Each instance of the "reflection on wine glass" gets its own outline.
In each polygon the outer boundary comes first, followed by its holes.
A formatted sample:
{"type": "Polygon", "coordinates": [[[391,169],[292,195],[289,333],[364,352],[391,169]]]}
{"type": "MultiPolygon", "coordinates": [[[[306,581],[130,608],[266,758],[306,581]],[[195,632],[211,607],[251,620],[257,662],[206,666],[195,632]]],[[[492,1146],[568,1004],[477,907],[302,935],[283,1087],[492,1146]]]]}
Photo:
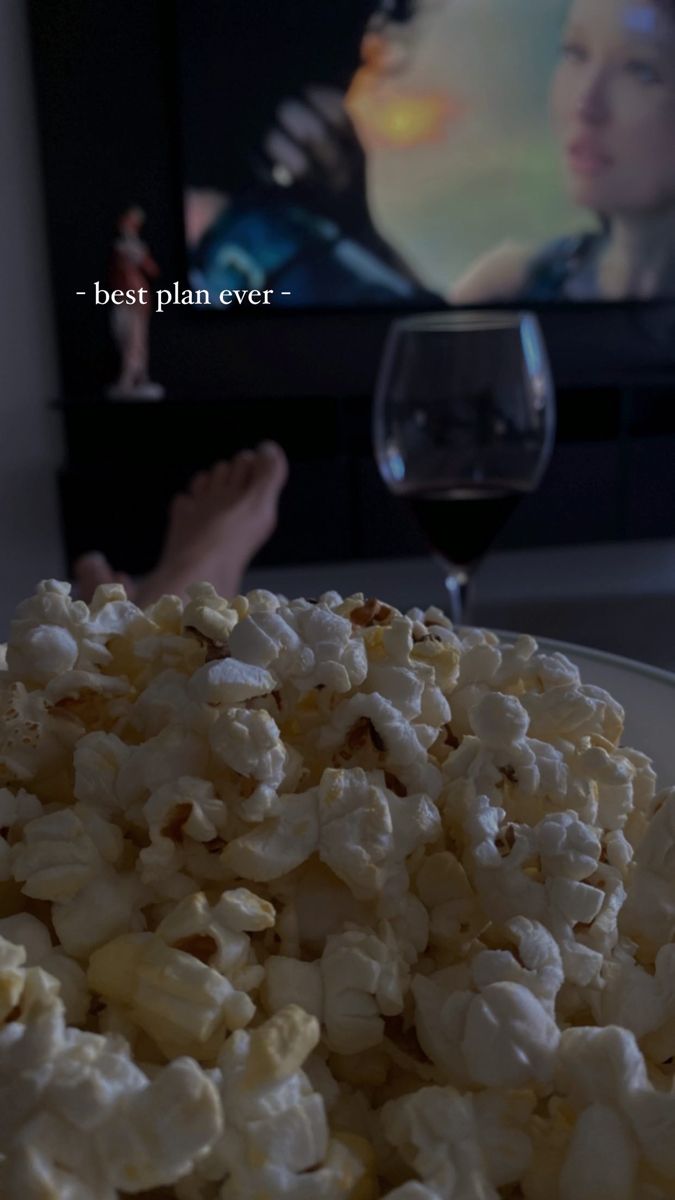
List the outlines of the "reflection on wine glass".
{"type": "Polygon", "coordinates": [[[390,491],[407,499],[432,548],[445,564],[451,616],[456,623],[461,621],[471,572],[524,494],[536,489],[549,461],[554,438],[555,410],[553,386],[545,347],[536,316],[529,313],[497,312],[462,312],[405,318],[392,324],[378,377],[374,410],[374,445],[379,470],[390,491]]]}

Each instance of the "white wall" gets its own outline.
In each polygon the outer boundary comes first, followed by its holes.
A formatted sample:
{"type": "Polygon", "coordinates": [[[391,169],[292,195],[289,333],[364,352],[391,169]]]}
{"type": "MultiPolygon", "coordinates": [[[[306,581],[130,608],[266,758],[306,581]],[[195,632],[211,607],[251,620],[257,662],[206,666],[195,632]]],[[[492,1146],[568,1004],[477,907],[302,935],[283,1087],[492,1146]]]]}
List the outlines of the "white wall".
{"type": "Polygon", "coordinates": [[[58,396],[58,379],[38,147],[25,0],[0,0],[0,641],[5,640],[7,624],[17,602],[30,593],[39,579],[52,576],[62,577],[64,569],[56,485],[56,469],[61,459],[58,415],[48,410],[48,402],[58,396]]]}

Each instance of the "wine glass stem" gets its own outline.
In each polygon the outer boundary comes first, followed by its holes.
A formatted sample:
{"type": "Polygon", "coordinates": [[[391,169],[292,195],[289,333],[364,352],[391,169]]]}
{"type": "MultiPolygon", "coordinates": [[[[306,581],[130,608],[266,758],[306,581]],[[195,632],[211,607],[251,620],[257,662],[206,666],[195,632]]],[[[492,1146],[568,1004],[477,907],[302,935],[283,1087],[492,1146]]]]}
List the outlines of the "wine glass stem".
{"type": "Polygon", "coordinates": [[[468,605],[468,597],[470,577],[467,571],[462,568],[452,567],[444,580],[449,600],[449,615],[454,625],[462,625],[466,616],[468,605]]]}

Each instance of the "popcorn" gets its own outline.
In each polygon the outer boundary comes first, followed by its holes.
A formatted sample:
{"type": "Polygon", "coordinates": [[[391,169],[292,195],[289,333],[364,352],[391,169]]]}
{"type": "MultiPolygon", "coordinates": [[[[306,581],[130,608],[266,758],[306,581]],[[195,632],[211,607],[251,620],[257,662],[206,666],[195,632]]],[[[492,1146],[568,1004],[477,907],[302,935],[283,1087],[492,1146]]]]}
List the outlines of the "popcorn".
{"type": "Polygon", "coordinates": [[[289,666],[294,674],[302,675],[313,668],[315,660],[312,652],[289,621],[277,611],[263,611],[237,622],[230,631],[229,649],[244,661],[265,668],[278,661],[280,673],[285,674],[289,666]]]}
{"type": "Polygon", "coordinates": [[[559,812],[547,816],[535,827],[537,848],[541,857],[542,869],[546,876],[563,877],[568,880],[581,881],[591,875],[597,866],[602,847],[595,829],[581,821],[574,812],[559,812]]]}
{"type": "Polygon", "coordinates": [[[200,843],[207,843],[225,833],[227,821],[227,806],[216,794],[210,781],[184,776],[173,782],[163,784],[154,791],[143,807],[143,815],[150,837],[150,845],[141,849],[138,858],[138,871],[143,883],[150,884],[177,873],[183,864],[182,845],[188,839],[200,843]]]}
{"type": "Polygon", "coordinates": [[[252,955],[250,939],[244,931],[257,932],[274,927],[275,915],[273,906],[244,888],[224,892],[219,900],[211,907],[204,893],[195,893],[183,899],[158,925],[156,932],[168,945],[192,955],[227,977],[239,989],[245,991],[262,983],[264,971],[252,955]]]}
{"type": "Polygon", "coordinates": [[[96,947],[129,928],[145,928],[145,920],[140,909],[143,903],[148,901],[147,893],[137,875],[131,872],[116,873],[110,868],[103,870],[82,888],[75,897],[52,907],[52,921],[60,944],[68,955],[79,960],[85,960],[96,947]]]}
{"type": "Polygon", "coordinates": [[[663,1061],[671,1057],[671,1047],[675,1050],[675,1032],[669,1028],[675,1007],[675,944],[661,946],[656,956],[653,975],[631,959],[623,962],[609,961],[604,968],[605,986],[600,995],[599,1004],[603,1025],[618,1025],[629,1030],[641,1039],[654,1061],[663,1061]]]}
{"type": "Polygon", "coordinates": [[[42,810],[41,801],[21,788],[15,793],[6,788],[0,788],[0,881],[9,881],[12,877],[12,850],[9,838],[18,835],[27,822],[39,816],[42,810]]]}
{"type": "Polygon", "coordinates": [[[222,1115],[218,1095],[212,1082],[191,1059],[175,1059],[151,1081],[129,1058],[128,1048],[116,1040],[66,1026],[56,987],[49,987],[49,977],[37,968],[24,968],[24,951],[0,939],[0,998],[7,984],[8,973],[13,980],[17,1014],[0,1032],[0,1097],[3,1103],[3,1122],[0,1128],[0,1191],[10,1200],[41,1194],[116,1197],[121,1190],[133,1193],[171,1183],[190,1170],[195,1160],[208,1151],[222,1130],[222,1115]]]}
{"type": "Polygon", "coordinates": [[[412,984],[416,1005],[418,1037],[430,1057],[448,1079],[458,1085],[470,1082],[495,1087],[518,1087],[534,1081],[543,1081],[551,1074],[560,1034],[555,1019],[555,997],[562,981],[562,968],[557,947],[546,931],[525,920],[512,922],[513,932],[520,938],[521,952],[532,968],[523,967],[508,952],[484,951],[473,960],[470,971],[461,980],[457,968],[449,968],[427,977],[417,975],[412,984]],[[477,994],[467,989],[471,981],[479,990],[477,994]]]}
{"type": "MultiPolygon", "coordinates": [[[[525,736],[488,749],[477,736],[467,733],[443,763],[443,772],[447,785],[447,803],[453,807],[472,805],[482,796],[487,796],[495,805],[504,806],[511,820],[533,825],[547,813],[553,805],[563,808],[584,808],[584,819],[590,806],[594,816],[597,810],[595,795],[585,794],[572,774],[573,759],[566,761],[562,752],[556,747],[525,736]]],[[[453,716],[452,732],[460,727],[453,716]]]]}
{"type": "MultiPolygon", "coordinates": [[[[419,640],[415,639],[410,654],[410,661],[415,664],[429,666],[433,674],[434,685],[444,696],[453,691],[456,685],[461,657],[457,642],[453,635],[442,636],[436,629],[433,633],[423,625],[419,640]]],[[[448,632],[443,630],[444,635],[448,632]]]]}
{"type": "MultiPolygon", "coordinates": [[[[174,598],[177,602],[175,613],[170,614],[174,617],[177,632],[181,625],[187,631],[195,631],[217,647],[227,646],[229,636],[239,621],[239,614],[235,605],[219,596],[209,583],[193,584],[188,590],[190,598],[181,614],[179,602],[174,598]]],[[[166,603],[169,597],[164,597],[158,604],[166,603]]],[[[156,620],[157,604],[152,613],[156,620]]]]}
{"type": "MultiPolygon", "coordinates": [[[[63,673],[47,682],[44,688],[44,695],[50,705],[57,705],[86,698],[90,700],[97,695],[103,698],[126,696],[131,690],[129,684],[124,680],[109,676],[103,676],[92,671],[77,670],[63,673]]],[[[82,703],[79,707],[74,703],[70,710],[73,714],[86,720],[86,709],[82,703]]]]}
{"type": "Polygon", "coordinates": [[[675,1042],[675,787],[658,793],[648,758],[621,744],[624,710],[601,689],[586,685],[568,658],[543,653],[529,636],[507,645],[485,630],[456,630],[436,608],[402,613],[376,599],[327,593],[314,602],[259,591],[225,601],[206,583],[139,612],[118,584],[99,588],[90,607],[70,597],[68,586],[49,581],[18,609],[0,679],[0,1194],[10,1200],[49,1195],[85,1200],[159,1191],[175,1200],[473,1200],[520,1194],[527,1200],[656,1200],[675,1193],[675,1102],[671,1085],[675,1042]]]}
{"type": "Polygon", "coordinates": [[[203,778],[208,769],[209,751],[206,740],[190,729],[173,723],[168,725],[159,733],[137,746],[133,746],[131,753],[123,765],[117,778],[117,791],[127,813],[135,805],[142,804],[153,791],[182,777],[203,778]]]}
{"type": "Polygon", "coordinates": [[[53,677],[70,671],[75,667],[79,654],[78,642],[68,629],[53,625],[29,626],[19,654],[15,649],[13,656],[12,668],[19,671],[23,676],[38,684],[48,683],[53,677]]]}
{"type": "Polygon", "coordinates": [[[391,938],[386,941],[366,931],[352,930],[328,938],[320,966],[323,986],[323,1005],[322,1012],[328,1046],[340,1053],[357,1053],[379,1043],[385,1030],[380,1014],[389,1016],[401,1013],[407,973],[397,956],[391,938]]]}
{"type": "Polygon", "coordinates": [[[560,1036],[559,1027],[527,987],[507,981],[488,985],[469,1005],[466,1014],[462,1049],[472,1081],[491,1087],[518,1087],[534,1081],[543,1082],[551,1077],[560,1036]]]}
{"type": "Polygon", "coordinates": [[[88,974],[89,987],[105,999],[128,1009],[131,1020],[152,1038],[168,1058],[185,1053],[201,1059],[211,1059],[227,1031],[248,1025],[256,1008],[247,994],[234,988],[225,975],[204,963],[190,951],[168,947],[159,934],[139,933],[121,936],[94,951],[90,959],[88,974]]]}
{"type": "MultiPolygon", "coordinates": [[[[146,738],[158,735],[171,724],[208,736],[209,729],[217,718],[216,710],[205,709],[190,695],[190,676],[176,669],[169,668],[161,670],[153,676],[134,701],[128,714],[128,720],[146,738]]],[[[196,660],[194,665],[198,665],[201,658],[198,647],[190,646],[196,660]]],[[[175,638],[182,646],[186,639],[175,638]]],[[[138,645],[134,649],[138,655],[138,645]]]]}
{"type": "Polygon", "coordinates": [[[302,864],[318,849],[319,833],[319,821],[317,803],[317,789],[311,789],[304,793],[279,797],[278,814],[229,842],[222,854],[222,861],[230,870],[244,878],[259,882],[268,881],[281,877],[302,864]]]}
{"type": "Polygon", "coordinates": [[[6,1021],[8,1017],[18,1006],[22,995],[24,979],[20,969],[26,958],[26,952],[22,946],[9,945],[4,938],[0,943],[0,1020],[6,1021]]]}
{"type": "Polygon", "coordinates": [[[440,851],[427,857],[423,860],[415,881],[417,893],[429,915],[429,938],[434,945],[449,949],[459,947],[477,933],[487,922],[470,883],[464,868],[456,856],[448,851],[440,851]]]}
{"type": "Polygon", "coordinates": [[[409,791],[423,791],[433,799],[437,798],[441,788],[441,777],[437,767],[428,760],[427,749],[437,738],[437,730],[421,724],[410,724],[389,701],[377,695],[356,694],[339,705],[332,720],[320,734],[319,749],[335,750],[344,745],[349,752],[348,734],[366,722],[373,731],[375,749],[381,742],[385,765],[393,770],[409,791]]]}
{"type": "Polygon", "coordinates": [[[226,1123],[226,1136],[222,1148],[222,1162],[229,1177],[222,1193],[229,1200],[240,1200],[258,1194],[273,1197],[299,1197],[303,1200],[336,1200],[354,1195],[354,1187],[365,1173],[363,1164],[348,1144],[330,1136],[322,1099],[313,1089],[301,1067],[319,1039],[319,1023],[296,1006],[288,1006],[254,1031],[237,1033],[228,1039],[218,1060],[221,1096],[226,1123]]]}
{"type": "Polygon", "coordinates": [[[504,695],[498,692],[487,692],[481,697],[470,711],[469,718],[474,732],[488,749],[499,749],[510,746],[522,741],[528,729],[530,721],[528,713],[516,696],[504,695]]]}
{"type": "Polygon", "coordinates": [[[75,777],[73,791],[76,798],[106,815],[124,811],[124,802],[117,793],[117,784],[120,773],[130,758],[133,750],[114,734],[96,731],[83,735],[75,745],[73,757],[75,777]]]}
{"type": "Polygon", "coordinates": [[[189,690],[191,695],[198,703],[211,705],[236,704],[254,697],[265,695],[275,688],[276,680],[268,671],[232,658],[209,663],[198,669],[192,677],[189,690]]]}
{"type": "Polygon", "coordinates": [[[209,731],[210,744],[217,758],[239,774],[264,782],[275,790],[283,783],[288,754],[282,742],[277,724],[265,710],[252,711],[242,708],[231,708],[219,718],[209,731]]]}
{"type": "Polygon", "coordinates": [[[498,1196],[496,1188],[516,1181],[528,1166],[531,1150],[529,1139],[522,1129],[528,1114],[529,1103],[519,1104],[509,1122],[508,1102],[505,1097],[496,1098],[487,1106],[470,1095],[462,1097],[454,1088],[425,1087],[414,1094],[386,1104],[382,1114],[385,1133],[392,1145],[403,1146],[407,1162],[421,1176],[434,1195],[456,1197],[461,1200],[477,1197],[493,1200],[498,1196]]]}
{"type": "MultiPolygon", "coordinates": [[[[629,1181],[637,1176],[639,1159],[671,1185],[675,1182],[675,1100],[671,1092],[657,1091],[649,1082],[643,1058],[632,1034],[616,1025],[602,1029],[568,1030],[562,1036],[558,1072],[559,1084],[575,1108],[583,1112],[596,1109],[587,1120],[592,1127],[602,1120],[606,1127],[612,1122],[625,1142],[619,1161],[624,1163],[629,1181]],[[608,1114],[598,1113],[599,1108],[610,1110],[608,1114]]],[[[569,1172],[571,1177],[576,1163],[572,1156],[569,1172]]]]}
{"type": "Polygon", "coordinates": [[[631,886],[621,914],[621,929],[630,936],[653,945],[660,945],[672,940],[675,933],[675,788],[669,788],[657,797],[656,807],[648,829],[634,856],[635,870],[631,878],[631,886]]]}
{"type": "Polygon", "coordinates": [[[506,929],[518,942],[518,958],[511,951],[485,950],[476,955],[472,960],[470,968],[472,980],[479,989],[496,982],[505,981],[516,983],[530,990],[550,1016],[554,1017],[556,997],[563,983],[563,971],[560,953],[556,941],[542,925],[522,917],[509,921],[506,929]]]}
{"type": "Polygon", "coordinates": [[[27,896],[52,901],[66,901],[72,899],[88,883],[100,874],[105,861],[115,863],[121,852],[122,835],[117,827],[109,825],[93,811],[88,818],[87,811],[76,806],[35,818],[24,826],[23,840],[12,849],[12,873],[14,878],[23,884],[22,890],[27,896]]]}
{"type": "Polygon", "coordinates": [[[382,664],[373,664],[369,667],[365,690],[381,696],[395,707],[407,720],[412,720],[420,715],[422,707],[422,699],[425,689],[425,682],[421,674],[396,665],[382,664]]]}
{"type": "Polygon", "coordinates": [[[22,682],[13,680],[8,670],[0,681],[0,786],[31,783],[31,791],[45,799],[51,799],[54,790],[58,791],[62,775],[69,764],[73,746],[83,730],[56,706],[52,712],[40,691],[28,691],[22,682]]]}
{"type": "Polygon", "coordinates": [[[349,888],[314,855],[301,868],[302,888],[293,887],[294,876],[272,884],[281,904],[275,929],[280,939],[279,954],[304,959],[321,956],[328,935],[342,931],[346,926],[368,924],[373,918],[373,904],[356,900],[349,888]]]}
{"type": "Polygon", "coordinates": [[[621,706],[608,695],[603,689],[589,685],[558,686],[543,692],[528,692],[524,694],[523,703],[530,716],[530,732],[536,737],[547,739],[557,736],[562,736],[573,742],[590,735],[600,735],[615,745],[622,732],[625,714],[621,706]]]}
{"type": "Polygon", "coordinates": [[[560,1173],[559,1194],[562,1200],[632,1200],[639,1162],[639,1151],[626,1120],[610,1106],[592,1103],[580,1116],[574,1128],[565,1160],[560,1173]]]}
{"type": "Polygon", "coordinates": [[[58,981],[67,1021],[73,1024],[85,1023],[90,1000],[85,973],[79,965],[60,948],[53,948],[48,929],[35,917],[28,913],[21,913],[0,920],[0,938],[24,949],[26,967],[38,967],[58,981]]]}
{"type": "Polygon", "coordinates": [[[299,1005],[309,1014],[321,1020],[324,1010],[324,988],[320,961],[304,962],[298,959],[279,955],[269,956],[265,964],[264,1001],[268,1012],[273,1013],[291,1004],[299,1005]]]}
{"type": "Polygon", "coordinates": [[[7,653],[8,671],[33,685],[50,686],[63,674],[79,671],[88,674],[110,663],[113,658],[106,644],[110,638],[141,637],[154,629],[152,621],[127,600],[124,590],[120,585],[103,585],[97,589],[89,608],[81,601],[73,602],[70,597],[70,585],[51,580],[40,584],[36,596],[19,605],[11,630],[7,653]]]}
{"type": "Polygon", "coordinates": [[[424,794],[401,797],[389,790],[381,776],[376,781],[359,767],[348,770],[326,770],[318,787],[319,856],[359,899],[374,898],[378,893],[404,892],[408,886],[404,862],[417,848],[437,839],[440,833],[440,821],[436,808],[424,794]]]}
{"type": "Polygon", "coordinates": [[[352,623],[334,612],[327,606],[319,605],[298,611],[297,617],[298,631],[313,651],[315,662],[312,672],[303,682],[303,687],[325,686],[340,695],[363,683],[367,668],[367,658],[363,643],[352,638],[352,623]]]}
{"type": "Polygon", "coordinates": [[[495,684],[506,691],[522,682],[526,684],[527,690],[559,686],[568,684],[579,685],[580,679],[578,668],[563,654],[555,652],[551,655],[539,651],[535,639],[527,635],[521,635],[512,646],[503,647],[501,653],[501,663],[494,677],[495,684]]]}

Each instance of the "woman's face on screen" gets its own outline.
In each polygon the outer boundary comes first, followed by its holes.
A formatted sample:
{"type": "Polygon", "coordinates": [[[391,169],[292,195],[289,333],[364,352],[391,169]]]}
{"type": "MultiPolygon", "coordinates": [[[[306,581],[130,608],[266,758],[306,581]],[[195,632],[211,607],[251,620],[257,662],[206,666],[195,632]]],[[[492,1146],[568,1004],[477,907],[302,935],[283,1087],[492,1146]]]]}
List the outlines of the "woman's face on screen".
{"type": "Polygon", "coordinates": [[[660,0],[573,0],[563,35],[560,58],[553,80],[551,102],[555,130],[563,148],[565,173],[573,201],[611,217],[659,211],[675,203],[675,6],[660,0]]]}

